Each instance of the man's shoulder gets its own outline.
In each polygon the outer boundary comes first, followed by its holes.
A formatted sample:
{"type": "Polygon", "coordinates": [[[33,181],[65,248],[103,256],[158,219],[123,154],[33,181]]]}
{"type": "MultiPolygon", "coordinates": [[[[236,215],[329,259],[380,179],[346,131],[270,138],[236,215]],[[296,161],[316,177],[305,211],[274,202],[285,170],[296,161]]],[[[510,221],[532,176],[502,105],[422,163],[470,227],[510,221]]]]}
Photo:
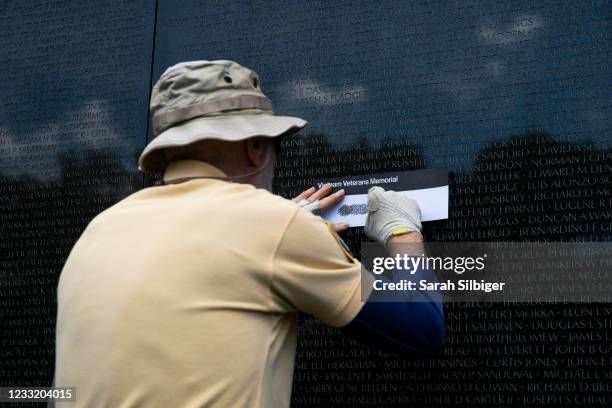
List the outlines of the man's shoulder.
{"type": "Polygon", "coordinates": [[[261,213],[262,215],[266,213],[274,213],[293,214],[300,209],[296,202],[289,199],[287,199],[263,189],[253,187],[242,190],[243,195],[241,201],[247,211],[255,211],[261,213]]]}
{"type": "MultiPolygon", "coordinates": [[[[205,185],[177,185],[170,188],[157,187],[147,188],[134,193],[108,208],[97,216],[98,221],[121,214],[132,213],[145,214],[151,212],[155,213],[157,218],[165,215],[169,216],[188,217],[195,213],[200,215],[204,212],[243,221],[248,220],[249,224],[256,223],[264,224],[282,222],[294,218],[295,213],[301,208],[294,201],[287,199],[263,189],[256,188],[251,185],[225,182],[215,183],[205,185]]],[[[193,218],[203,220],[207,218],[198,217],[193,218]]]]}
{"type": "Polygon", "coordinates": [[[250,194],[254,200],[257,200],[270,205],[277,206],[282,206],[283,208],[292,209],[299,207],[294,201],[285,198],[279,195],[270,192],[264,189],[252,187],[248,189],[247,194],[250,194]]]}

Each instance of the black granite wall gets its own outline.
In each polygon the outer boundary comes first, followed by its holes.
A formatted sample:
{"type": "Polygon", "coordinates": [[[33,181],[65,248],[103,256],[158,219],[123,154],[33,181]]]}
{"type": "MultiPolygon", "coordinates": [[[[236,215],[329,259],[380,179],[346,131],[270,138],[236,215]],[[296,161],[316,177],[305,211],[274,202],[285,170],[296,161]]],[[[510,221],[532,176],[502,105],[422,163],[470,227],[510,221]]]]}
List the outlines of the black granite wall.
{"type": "MultiPolygon", "coordinates": [[[[53,371],[55,284],[66,256],[88,221],[104,208],[154,181],[136,171],[137,156],[151,136],[147,107],[150,88],[167,66],[189,59],[233,59],[260,72],[265,93],[274,101],[276,113],[300,116],[310,121],[300,138],[285,142],[275,184],[276,192],[291,198],[319,177],[435,167],[452,169],[450,220],[426,224],[426,238],[435,241],[607,241],[612,238],[612,74],[610,1],[430,1],[426,2],[262,1],[69,1],[37,0],[28,2],[0,1],[0,338],[0,385],[49,386],[53,371]]],[[[302,320],[293,395],[293,406],[610,406],[612,391],[612,307],[607,304],[448,304],[448,343],[443,355],[432,359],[398,357],[361,344],[307,317],[302,320]]],[[[344,237],[358,254],[362,231],[353,228],[344,237]]]]}

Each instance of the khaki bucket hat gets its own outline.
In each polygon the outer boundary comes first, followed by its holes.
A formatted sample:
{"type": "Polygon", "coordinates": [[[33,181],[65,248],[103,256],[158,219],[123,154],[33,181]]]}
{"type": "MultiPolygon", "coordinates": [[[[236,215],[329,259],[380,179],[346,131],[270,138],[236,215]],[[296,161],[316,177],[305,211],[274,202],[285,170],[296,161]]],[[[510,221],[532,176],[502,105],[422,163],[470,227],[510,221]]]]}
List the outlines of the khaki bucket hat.
{"type": "Polygon", "coordinates": [[[302,129],[307,124],[305,120],[295,117],[273,115],[272,102],[263,94],[259,76],[256,72],[230,60],[218,60],[212,61],[201,60],[180,63],[169,68],[162,74],[152,90],[150,109],[155,138],[146,146],[139,159],[139,170],[151,172],[163,172],[167,164],[163,150],[167,148],[188,145],[195,142],[210,139],[237,141],[257,136],[276,137],[302,129]]]}

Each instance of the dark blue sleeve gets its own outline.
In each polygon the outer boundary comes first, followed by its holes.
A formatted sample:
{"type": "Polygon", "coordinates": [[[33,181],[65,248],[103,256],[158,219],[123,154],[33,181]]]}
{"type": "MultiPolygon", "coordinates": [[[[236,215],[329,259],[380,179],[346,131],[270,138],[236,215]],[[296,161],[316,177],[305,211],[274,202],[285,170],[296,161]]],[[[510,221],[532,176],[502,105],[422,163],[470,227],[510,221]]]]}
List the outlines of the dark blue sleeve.
{"type": "MultiPolygon", "coordinates": [[[[401,296],[412,297],[406,301],[380,302],[368,301],[352,322],[343,328],[346,333],[364,343],[386,350],[401,354],[418,355],[431,355],[440,351],[443,347],[445,339],[445,327],[443,305],[439,293],[433,292],[409,291],[401,296]]],[[[381,275],[375,278],[389,282],[407,278],[417,282],[421,279],[425,279],[431,282],[437,281],[434,274],[427,270],[419,270],[414,276],[396,272],[392,280],[381,275]]]]}

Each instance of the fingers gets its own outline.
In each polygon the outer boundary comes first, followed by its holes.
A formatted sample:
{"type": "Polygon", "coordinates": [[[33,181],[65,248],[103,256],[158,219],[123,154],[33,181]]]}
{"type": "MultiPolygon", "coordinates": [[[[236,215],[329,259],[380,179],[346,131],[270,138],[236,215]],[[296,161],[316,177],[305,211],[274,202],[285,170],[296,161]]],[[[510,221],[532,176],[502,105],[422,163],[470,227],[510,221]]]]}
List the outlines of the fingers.
{"type": "Polygon", "coordinates": [[[293,201],[298,202],[301,200],[306,199],[312,195],[316,190],[316,188],[315,187],[311,187],[300,194],[293,199],[293,201]]]}
{"type": "Polygon", "coordinates": [[[304,199],[306,199],[311,202],[318,200],[322,200],[321,199],[327,196],[332,192],[332,188],[331,184],[327,183],[318,190],[314,187],[312,187],[306,190],[292,200],[298,202],[304,199]]]}
{"type": "Polygon", "coordinates": [[[329,183],[324,185],[318,190],[309,196],[308,199],[310,201],[320,200],[324,198],[329,195],[332,191],[332,187],[329,183]]]}
{"type": "Polygon", "coordinates": [[[377,211],[380,205],[380,196],[386,191],[380,187],[376,186],[371,188],[370,188],[368,192],[367,203],[367,207],[369,211],[377,211]]]}
{"type": "MultiPolygon", "coordinates": [[[[343,189],[332,194],[333,189],[330,183],[323,185],[318,191],[314,186],[299,195],[292,200],[299,202],[305,200],[304,204],[307,202],[314,203],[318,203],[317,208],[317,214],[325,212],[341,202],[345,195],[345,190],[343,189]]],[[[299,204],[306,208],[308,205],[299,204]]],[[[341,230],[347,229],[345,228],[341,230]]]]}
{"type": "Polygon", "coordinates": [[[330,209],[340,202],[341,202],[345,195],[344,188],[326,197],[319,200],[321,213],[330,209]]]}
{"type": "Polygon", "coordinates": [[[344,223],[336,223],[338,224],[333,224],[333,228],[335,232],[342,232],[348,229],[349,227],[349,225],[344,223]]]}
{"type": "Polygon", "coordinates": [[[312,202],[325,197],[331,193],[332,189],[331,184],[327,183],[318,190],[314,187],[312,187],[306,190],[292,200],[298,202],[304,199],[306,199],[311,202],[312,202]]]}

